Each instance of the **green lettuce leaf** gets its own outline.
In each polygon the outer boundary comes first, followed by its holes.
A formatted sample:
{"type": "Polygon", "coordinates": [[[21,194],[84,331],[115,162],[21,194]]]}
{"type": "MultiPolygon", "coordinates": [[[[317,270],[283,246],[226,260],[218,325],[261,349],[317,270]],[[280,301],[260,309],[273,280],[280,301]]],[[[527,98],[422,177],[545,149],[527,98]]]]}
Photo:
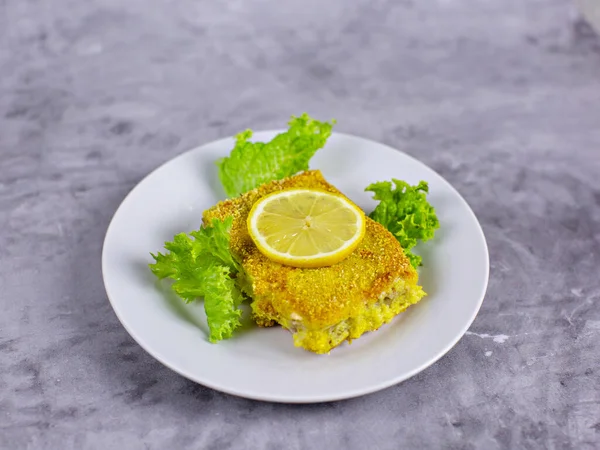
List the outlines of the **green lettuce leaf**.
{"type": "Polygon", "coordinates": [[[243,301],[243,297],[235,281],[231,278],[229,270],[226,266],[218,266],[217,270],[211,270],[206,272],[204,280],[205,285],[204,300],[204,307],[210,331],[210,341],[214,342],[231,337],[235,329],[241,325],[240,319],[242,311],[236,307],[243,301]]]}
{"type": "Polygon", "coordinates": [[[288,131],[277,135],[274,139],[266,143],[248,141],[253,136],[250,129],[236,135],[236,144],[229,157],[223,158],[217,161],[219,177],[227,195],[232,198],[268,182],[288,177],[307,169],[309,161],[318,149],[322,148],[331,134],[332,126],[335,122],[320,122],[311,118],[305,113],[298,117],[291,116],[288,131]]]}
{"type": "Polygon", "coordinates": [[[240,326],[241,311],[237,308],[244,298],[232,277],[238,272],[238,264],[233,258],[229,250],[230,231],[233,219],[229,217],[223,221],[214,220],[211,225],[192,232],[188,235],[184,233],[177,234],[172,241],[165,243],[166,254],[158,253],[152,256],[156,262],[148,266],[159,279],[170,278],[174,280],[172,287],[173,291],[186,302],[190,302],[199,297],[204,297],[204,306],[210,331],[209,341],[214,342],[231,337],[234,330],[240,326]]]}
{"type": "Polygon", "coordinates": [[[231,216],[222,221],[214,219],[210,227],[201,228],[200,230],[191,232],[190,235],[195,238],[196,245],[203,251],[208,253],[225,265],[233,272],[239,272],[239,265],[234,259],[230,251],[230,231],[233,220],[231,216]]]}
{"type": "Polygon", "coordinates": [[[364,190],[374,192],[374,199],[380,201],[369,217],[385,226],[399,241],[414,268],[422,264],[422,258],[410,251],[420,241],[424,242],[434,237],[435,230],[439,228],[439,222],[434,209],[427,201],[428,185],[425,181],[421,181],[415,186],[411,186],[407,183],[397,179],[393,179],[394,187],[390,181],[373,183],[364,190]]]}

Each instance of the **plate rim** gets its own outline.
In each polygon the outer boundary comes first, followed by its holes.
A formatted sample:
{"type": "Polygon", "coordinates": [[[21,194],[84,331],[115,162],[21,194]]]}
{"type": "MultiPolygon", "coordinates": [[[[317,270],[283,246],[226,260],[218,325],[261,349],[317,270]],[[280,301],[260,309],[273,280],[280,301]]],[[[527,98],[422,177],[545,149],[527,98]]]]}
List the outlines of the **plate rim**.
{"type": "MultiPolygon", "coordinates": [[[[189,154],[209,145],[217,145],[224,141],[232,140],[236,136],[230,136],[209,141],[184,151],[160,164],[140,179],[123,198],[114,212],[104,235],[101,258],[101,269],[103,282],[106,294],[112,309],[120,323],[135,342],[147,353],[164,366],[191,381],[212,389],[237,397],[266,402],[296,404],[306,404],[338,401],[367,395],[396,385],[414,376],[434,364],[451,350],[464,336],[473,323],[479,312],[488,289],[490,268],[489,251],[486,237],[480,222],[469,204],[454,186],[435,170],[423,162],[401,150],[381,142],[347,133],[335,132],[331,134],[360,140],[366,143],[379,145],[402,155],[434,172],[445,185],[463,204],[476,225],[482,242],[485,256],[485,276],[476,306],[460,332],[452,339],[436,354],[420,365],[411,370],[400,375],[364,388],[358,388],[333,395],[318,394],[312,395],[303,395],[299,397],[277,395],[273,396],[241,390],[216,383],[174,366],[158,351],[150,349],[123,318],[110,293],[108,287],[106,272],[107,258],[107,244],[109,235],[113,229],[116,217],[131,199],[133,195],[145,181],[165,166],[189,154]]],[[[252,131],[254,137],[260,134],[276,134],[286,131],[282,129],[252,131]]]]}

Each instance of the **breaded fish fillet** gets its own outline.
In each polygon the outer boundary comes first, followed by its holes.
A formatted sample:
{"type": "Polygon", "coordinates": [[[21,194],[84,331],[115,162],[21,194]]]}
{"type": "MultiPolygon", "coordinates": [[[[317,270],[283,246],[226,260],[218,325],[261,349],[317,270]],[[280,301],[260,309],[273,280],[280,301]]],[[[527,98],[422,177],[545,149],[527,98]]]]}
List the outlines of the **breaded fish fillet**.
{"type": "Polygon", "coordinates": [[[359,337],[365,332],[375,330],[411,305],[417,302],[425,295],[418,283],[418,274],[404,254],[399,243],[387,229],[367,217],[365,235],[361,243],[346,259],[332,266],[311,269],[286,266],[271,260],[262,254],[254,244],[247,230],[247,217],[254,203],[267,194],[277,191],[294,188],[308,188],[340,193],[336,188],[327,182],[319,171],[308,171],[283,180],[268,183],[237,198],[224,201],[204,212],[203,219],[205,223],[230,216],[234,218],[231,233],[231,251],[244,268],[238,279],[242,289],[252,300],[253,317],[259,326],[271,326],[278,323],[292,332],[295,345],[317,353],[326,353],[345,340],[350,341],[359,337]]]}

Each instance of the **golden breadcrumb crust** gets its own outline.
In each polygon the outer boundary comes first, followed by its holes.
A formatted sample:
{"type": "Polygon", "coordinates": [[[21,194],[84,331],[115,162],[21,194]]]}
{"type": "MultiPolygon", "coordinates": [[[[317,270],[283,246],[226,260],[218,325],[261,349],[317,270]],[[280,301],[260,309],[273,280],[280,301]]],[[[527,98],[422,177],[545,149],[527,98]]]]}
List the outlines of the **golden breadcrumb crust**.
{"type": "Polygon", "coordinates": [[[320,171],[307,171],[293,177],[268,183],[237,198],[224,201],[204,212],[203,219],[206,225],[216,218],[222,219],[233,215],[233,223],[231,231],[231,251],[242,264],[244,273],[240,273],[240,283],[246,292],[253,299],[252,308],[255,319],[260,326],[270,326],[277,322],[294,331],[295,324],[300,324],[304,330],[319,330],[333,326],[349,318],[362,314],[365,309],[376,304],[384,294],[389,292],[400,279],[407,285],[417,287],[418,275],[404,254],[400,245],[393,235],[381,225],[367,218],[365,237],[350,256],[335,265],[313,269],[289,267],[273,261],[261,253],[252,241],[247,229],[247,216],[254,203],[264,196],[273,192],[294,188],[308,188],[341,193],[325,180],[320,171]]]}
{"type": "MultiPolygon", "coordinates": [[[[350,341],[359,338],[363,333],[376,330],[384,324],[389,322],[397,315],[413,304],[417,303],[425,294],[421,287],[408,281],[399,279],[390,292],[386,294],[382,300],[366,305],[361,313],[350,317],[333,326],[317,330],[306,329],[291,322],[291,327],[294,331],[293,337],[295,345],[317,353],[326,353],[344,341],[350,341]]],[[[290,326],[284,325],[288,329],[290,326]]]]}

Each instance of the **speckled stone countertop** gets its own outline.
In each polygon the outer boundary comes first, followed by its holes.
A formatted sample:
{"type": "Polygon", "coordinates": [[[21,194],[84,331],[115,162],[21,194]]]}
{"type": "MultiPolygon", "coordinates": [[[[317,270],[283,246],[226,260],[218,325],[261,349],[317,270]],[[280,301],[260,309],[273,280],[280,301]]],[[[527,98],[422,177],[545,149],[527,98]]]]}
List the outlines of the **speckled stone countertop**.
{"type": "Polygon", "coordinates": [[[600,51],[600,40],[564,0],[375,0],[231,1],[103,0],[0,0],[0,449],[401,449],[598,449],[600,445],[600,51]],[[404,383],[365,397],[333,403],[301,406],[263,403],[237,398],[196,385],[162,366],[139,347],[118,322],[105,295],[100,270],[101,245],[110,218],[125,195],[148,171],[190,148],[247,128],[280,128],[290,115],[304,111],[320,118],[338,118],[337,130],[381,141],[417,157],[447,178],[466,198],[483,224],[491,254],[491,276],[486,300],[469,333],[441,361],[404,383]]]}

